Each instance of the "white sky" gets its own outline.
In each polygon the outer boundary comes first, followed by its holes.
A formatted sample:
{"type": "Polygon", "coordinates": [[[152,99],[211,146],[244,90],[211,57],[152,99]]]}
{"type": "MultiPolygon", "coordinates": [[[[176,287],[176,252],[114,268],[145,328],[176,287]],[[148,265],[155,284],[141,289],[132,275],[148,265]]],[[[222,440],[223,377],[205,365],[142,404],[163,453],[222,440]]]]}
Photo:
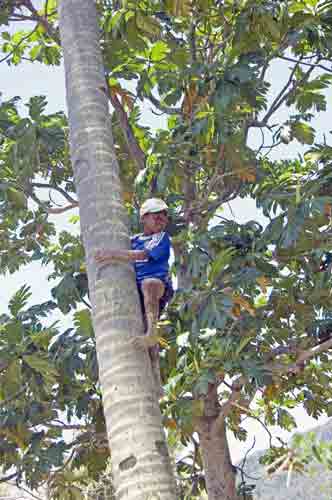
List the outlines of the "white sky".
{"type": "MultiPolygon", "coordinates": [[[[54,112],[66,109],[63,68],[45,67],[37,62],[32,64],[25,62],[17,66],[9,66],[4,63],[0,66],[1,75],[0,88],[3,100],[19,95],[25,101],[35,95],[46,95],[49,102],[47,112],[54,112]]],[[[0,278],[0,313],[5,311],[9,299],[16,290],[25,283],[30,284],[33,294],[33,304],[49,299],[49,293],[50,285],[47,281],[47,270],[41,268],[39,263],[33,263],[14,275],[8,275],[0,278]]],[[[233,460],[238,461],[251,446],[255,436],[256,442],[256,450],[268,447],[268,436],[258,422],[248,419],[247,427],[250,437],[246,443],[239,442],[230,436],[231,451],[233,460]]],[[[232,210],[238,222],[244,222],[252,219],[261,220],[261,215],[257,211],[254,203],[250,200],[240,200],[232,203],[232,210]]],[[[274,65],[270,75],[273,86],[271,97],[279,90],[287,78],[287,68],[289,64],[280,61],[274,65]]],[[[318,421],[308,417],[303,410],[299,409],[294,412],[298,425],[298,430],[303,431],[325,422],[327,418],[322,418],[318,421]]],[[[294,156],[303,151],[303,147],[294,140],[289,146],[280,147],[274,154],[275,158],[287,157],[291,154],[294,156]]],[[[322,113],[313,121],[313,126],[319,128],[321,138],[324,131],[327,134],[331,126],[329,122],[327,113],[322,113]]],[[[160,126],[160,119],[151,113],[146,105],[141,121],[155,127],[160,126]]],[[[56,217],[58,229],[70,228],[68,221],[70,213],[56,217]]],[[[287,109],[277,114],[275,122],[287,120],[287,109]]],[[[251,137],[252,144],[260,144],[258,133],[252,132],[251,137]]],[[[288,433],[274,428],[272,432],[285,438],[288,433]]],[[[230,211],[226,207],[224,216],[231,217],[230,211]]]]}

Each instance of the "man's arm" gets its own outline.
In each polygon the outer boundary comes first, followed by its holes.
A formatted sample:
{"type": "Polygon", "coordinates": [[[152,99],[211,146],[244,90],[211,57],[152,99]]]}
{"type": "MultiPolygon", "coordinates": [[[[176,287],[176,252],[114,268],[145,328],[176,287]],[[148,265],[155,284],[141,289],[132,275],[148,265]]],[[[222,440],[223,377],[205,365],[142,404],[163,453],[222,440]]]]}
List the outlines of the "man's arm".
{"type": "Polygon", "coordinates": [[[148,259],[148,254],[143,250],[107,250],[105,251],[98,251],[95,256],[96,262],[100,264],[107,264],[118,261],[119,262],[131,262],[142,261],[148,259]]]}

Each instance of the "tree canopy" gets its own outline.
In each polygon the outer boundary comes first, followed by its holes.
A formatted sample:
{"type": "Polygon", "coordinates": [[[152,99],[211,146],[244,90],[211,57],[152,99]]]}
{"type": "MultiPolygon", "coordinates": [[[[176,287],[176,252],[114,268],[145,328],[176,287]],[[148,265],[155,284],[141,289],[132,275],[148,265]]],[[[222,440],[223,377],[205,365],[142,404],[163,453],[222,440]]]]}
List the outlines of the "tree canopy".
{"type": "MultiPolygon", "coordinates": [[[[182,498],[198,498],[205,487],[201,456],[195,433],[201,419],[210,418],[227,426],[240,441],[247,437],[242,423],[248,416],[262,421],[263,426],[277,425],[290,431],[296,425],[290,410],[301,404],[312,417],[332,413],[330,350],[332,346],[331,283],[332,248],[331,229],[332,198],[331,177],[332,146],[328,129],[319,140],[312,120],[326,109],[332,78],[332,1],[308,1],[241,0],[237,1],[99,0],[101,39],[107,73],[105,89],[112,105],[115,145],[120,165],[125,199],[133,231],[138,229],[137,205],[148,196],[162,196],[171,208],[170,232],[173,239],[178,290],[160,328],[167,345],[160,356],[166,393],[162,407],[171,447],[183,446],[188,456],[177,462],[182,498]],[[224,206],[238,199],[253,199],[267,223],[254,219],[242,224],[234,217],[225,217],[224,206]],[[277,60],[285,63],[285,85],[276,88],[269,72],[277,60]],[[153,129],[144,117],[146,105],[163,118],[164,128],[153,129]],[[304,146],[299,157],[279,146],[294,141],[304,146]],[[279,110],[285,109],[286,119],[280,122],[279,110]]],[[[58,234],[56,225],[49,221],[49,214],[67,213],[77,205],[68,148],[67,121],[63,113],[47,114],[45,97],[33,96],[27,104],[28,114],[21,115],[18,97],[0,103],[0,271],[13,273],[31,261],[52,265],[52,294],[45,303],[29,306],[29,286],[21,288],[9,302],[9,313],[1,316],[0,391],[0,461],[5,474],[34,488],[48,481],[56,498],[78,499],[87,473],[94,479],[104,470],[108,455],[84,262],[84,251],[79,237],[64,231],[58,234]],[[72,328],[64,331],[60,324],[46,321],[57,308],[65,314],[74,312],[72,328]]],[[[56,1],[48,0],[40,10],[30,0],[0,1],[3,63],[17,65],[23,60],[55,66],[61,62],[56,1]]],[[[285,445],[270,448],[269,461],[285,452],[285,445]]],[[[242,475],[242,493],[251,491],[242,475]]]]}

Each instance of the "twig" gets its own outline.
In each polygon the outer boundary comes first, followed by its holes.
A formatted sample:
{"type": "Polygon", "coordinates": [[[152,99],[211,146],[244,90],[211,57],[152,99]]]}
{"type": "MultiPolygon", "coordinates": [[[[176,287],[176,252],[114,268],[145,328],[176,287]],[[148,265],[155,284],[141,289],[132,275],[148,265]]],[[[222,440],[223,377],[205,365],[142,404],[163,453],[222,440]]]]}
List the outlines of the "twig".
{"type": "Polygon", "coordinates": [[[47,213],[52,215],[53,214],[60,214],[72,209],[78,207],[78,202],[71,203],[68,205],[64,207],[54,208],[48,206],[48,204],[42,201],[32,192],[28,192],[27,195],[39,206],[47,213]]]}
{"type": "Polygon", "coordinates": [[[81,296],[81,301],[90,309],[92,309],[92,306],[82,297],[81,296]]]}
{"type": "Polygon", "coordinates": [[[181,114],[182,111],[181,108],[174,108],[167,106],[163,104],[151,94],[150,95],[146,97],[151,101],[152,104],[163,113],[175,115],[181,114]]]}
{"type": "Polygon", "coordinates": [[[2,477],[0,477],[0,483],[3,483],[8,482],[15,478],[17,475],[16,471],[15,473],[12,474],[8,476],[2,477]]]}
{"type": "Polygon", "coordinates": [[[268,428],[260,418],[253,414],[250,410],[235,402],[232,403],[232,407],[233,406],[238,408],[248,415],[248,417],[253,419],[259,422],[267,433],[269,437],[269,446],[272,447],[272,443],[273,437],[271,433],[268,428]]]}
{"type": "Polygon", "coordinates": [[[53,40],[59,45],[61,44],[59,35],[53,27],[45,16],[41,16],[35,8],[32,3],[31,0],[22,0],[22,4],[30,11],[33,16],[33,18],[32,19],[37,21],[44,27],[46,31],[53,40]]]}
{"type": "Polygon", "coordinates": [[[252,445],[247,451],[243,459],[242,466],[244,469],[248,455],[254,448],[256,443],[256,439],[254,436],[253,440],[253,444],[252,445]]]}
{"type": "Polygon", "coordinates": [[[65,212],[73,209],[79,206],[77,201],[74,203],[73,203],[64,207],[58,208],[48,208],[47,211],[50,215],[54,215],[61,214],[65,212]]]}
{"type": "Polygon", "coordinates": [[[287,82],[280,92],[279,93],[271,105],[270,109],[266,114],[262,121],[263,123],[267,123],[267,122],[272,115],[280,105],[284,96],[285,93],[291,84],[296,71],[299,65],[299,63],[297,63],[293,68],[287,82]],[[280,104],[278,104],[279,102],[280,100],[280,104]]]}
{"type": "Polygon", "coordinates": [[[58,186],[54,186],[49,184],[36,182],[34,182],[30,184],[31,187],[38,188],[52,189],[60,193],[68,202],[74,204],[78,201],[68,194],[65,190],[58,186]]]}
{"type": "Polygon", "coordinates": [[[34,494],[30,491],[24,487],[20,485],[16,484],[15,483],[16,488],[17,488],[25,492],[26,493],[27,493],[33,498],[37,500],[43,500],[42,498],[34,494]]]}
{"type": "Polygon", "coordinates": [[[321,64],[317,63],[313,63],[305,62],[301,60],[297,60],[289,57],[283,56],[276,56],[280,59],[296,63],[314,68],[320,68],[330,73],[332,73],[332,69],[325,66],[321,64]]]}
{"type": "Polygon", "coordinates": [[[7,54],[4,58],[0,59],[0,63],[4,62],[5,61],[11,57],[19,46],[23,44],[22,43],[30,38],[38,28],[38,25],[36,25],[34,29],[27,35],[21,39],[18,43],[13,49],[12,51],[7,54]]]}
{"type": "Polygon", "coordinates": [[[129,122],[127,114],[124,109],[122,105],[117,97],[108,85],[108,96],[111,103],[114,108],[119,120],[121,128],[129,150],[131,158],[137,165],[139,170],[144,170],[146,161],[145,154],[141,148],[134,134],[129,122]]]}
{"type": "Polygon", "coordinates": [[[62,425],[57,425],[50,423],[44,423],[45,427],[56,429],[75,430],[82,430],[87,428],[87,426],[81,425],[70,425],[62,423],[60,424],[62,425]]]}

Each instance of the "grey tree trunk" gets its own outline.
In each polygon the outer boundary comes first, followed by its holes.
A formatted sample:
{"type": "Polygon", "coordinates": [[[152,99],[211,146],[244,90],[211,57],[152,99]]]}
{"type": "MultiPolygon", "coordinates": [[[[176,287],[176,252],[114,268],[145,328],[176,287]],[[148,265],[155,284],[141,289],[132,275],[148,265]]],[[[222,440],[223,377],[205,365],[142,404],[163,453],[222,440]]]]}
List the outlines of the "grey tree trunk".
{"type": "Polygon", "coordinates": [[[113,147],[108,104],[105,88],[104,70],[100,47],[95,0],[59,0],[60,18],[60,31],[64,56],[70,129],[71,155],[79,201],[81,228],[85,250],[96,338],[100,380],[102,386],[104,410],[110,445],[116,498],[128,500],[176,500],[176,489],[162,425],[162,421],[154,386],[149,357],[136,350],[131,343],[132,337],[144,333],[133,268],[129,265],[113,265],[97,270],[94,260],[96,250],[110,248],[128,248],[129,240],[127,219],[122,200],[118,166],[113,147]]]}

